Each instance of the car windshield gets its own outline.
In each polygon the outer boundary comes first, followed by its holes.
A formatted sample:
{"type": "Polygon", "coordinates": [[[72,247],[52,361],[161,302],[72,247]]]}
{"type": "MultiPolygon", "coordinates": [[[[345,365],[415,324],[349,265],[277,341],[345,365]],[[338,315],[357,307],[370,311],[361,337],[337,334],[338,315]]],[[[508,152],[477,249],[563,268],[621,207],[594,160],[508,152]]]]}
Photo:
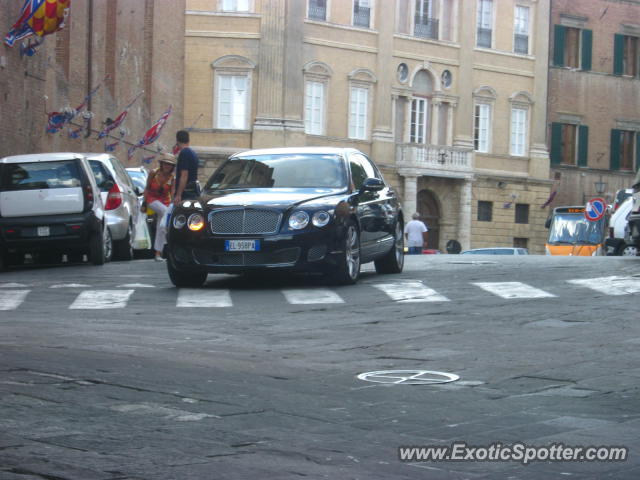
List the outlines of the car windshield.
{"type": "Polygon", "coordinates": [[[142,190],[144,190],[146,186],[146,177],[144,173],[137,171],[133,171],[127,170],[127,172],[132,181],[133,181],[134,185],[138,187],[142,190]]]}
{"type": "Polygon", "coordinates": [[[281,154],[261,155],[249,157],[235,157],[228,160],[213,174],[205,188],[209,190],[215,190],[239,188],[345,188],[347,184],[343,160],[339,155],[323,154],[296,154],[281,154]]]}
{"type": "Polygon", "coordinates": [[[582,213],[560,213],[555,215],[551,224],[549,234],[548,243],[553,244],[589,244],[596,245],[602,242],[603,237],[604,219],[596,221],[590,221],[586,219],[582,213]]]}

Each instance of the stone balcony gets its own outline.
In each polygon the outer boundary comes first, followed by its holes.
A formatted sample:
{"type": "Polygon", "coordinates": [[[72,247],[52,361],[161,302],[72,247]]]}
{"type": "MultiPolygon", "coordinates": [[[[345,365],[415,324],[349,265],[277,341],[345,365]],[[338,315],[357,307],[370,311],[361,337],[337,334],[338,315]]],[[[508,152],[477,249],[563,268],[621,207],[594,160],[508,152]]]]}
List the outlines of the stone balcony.
{"type": "Polygon", "coordinates": [[[431,176],[451,178],[469,179],[473,178],[473,164],[474,152],[469,149],[445,146],[408,144],[397,144],[396,149],[396,163],[400,176],[431,176]]]}

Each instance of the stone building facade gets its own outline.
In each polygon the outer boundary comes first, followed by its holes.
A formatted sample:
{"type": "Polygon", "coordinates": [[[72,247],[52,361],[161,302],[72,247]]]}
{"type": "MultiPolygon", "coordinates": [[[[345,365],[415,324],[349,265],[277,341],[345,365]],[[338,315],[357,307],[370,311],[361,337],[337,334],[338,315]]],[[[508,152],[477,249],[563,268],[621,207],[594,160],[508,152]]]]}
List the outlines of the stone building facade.
{"type": "Polygon", "coordinates": [[[402,194],[406,214],[418,211],[431,229],[430,246],[444,251],[447,240],[456,239],[466,248],[489,246],[527,246],[532,253],[544,253],[546,209],[540,208],[550,195],[549,158],[546,142],[546,114],[550,1],[540,0],[187,0],[185,40],[185,125],[192,127],[192,142],[205,160],[204,177],[229,153],[257,147],[313,145],[356,147],[372,157],[402,194]]]}
{"type": "MultiPolygon", "coordinates": [[[[175,142],[175,131],[183,127],[184,0],[85,0],[72,2],[65,29],[44,37],[44,42],[32,56],[21,55],[19,40],[11,49],[3,43],[0,47],[0,156],[53,151],[104,152],[105,140],[95,140],[107,117],[114,119],[138,93],[145,91],[131,107],[123,126],[128,130],[123,142],[114,153],[123,163],[127,164],[127,146],[138,141],[171,104],[172,112],[159,139],[149,150],[156,151],[159,144],[170,151],[175,142]],[[70,138],[67,129],[55,134],[44,133],[48,118],[45,113],[79,106],[90,90],[98,85],[102,85],[91,99],[87,109],[94,114],[89,125],[92,132],[88,137],[84,131],[79,138],[70,138]]],[[[0,0],[0,27],[3,37],[19,17],[23,1],[0,0]]],[[[153,156],[152,152],[137,151],[128,165],[139,166],[143,157],[153,156]]],[[[120,136],[118,130],[113,130],[114,138],[107,141],[114,143],[120,136]]],[[[80,116],[72,121],[78,126],[84,124],[80,116]]]]}
{"type": "Polygon", "coordinates": [[[598,196],[611,202],[617,190],[630,187],[640,163],[640,111],[637,104],[640,98],[640,2],[633,0],[554,0],[552,4],[549,85],[549,136],[552,174],[558,193],[555,200],[556,205],[584,204],[587,199],[598,196]]]}

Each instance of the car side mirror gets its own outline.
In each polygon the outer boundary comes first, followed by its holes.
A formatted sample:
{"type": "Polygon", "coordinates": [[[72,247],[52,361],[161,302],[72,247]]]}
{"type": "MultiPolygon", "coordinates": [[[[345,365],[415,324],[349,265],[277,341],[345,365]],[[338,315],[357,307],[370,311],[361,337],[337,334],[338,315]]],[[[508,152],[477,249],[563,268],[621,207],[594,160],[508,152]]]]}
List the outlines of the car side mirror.
{"type": "Polygon", "coordinates": [[[548,229],[550,228],[551,221],[551,217],[548,217],[545,222],[545,228],[548,229]]]}
{"type": "Polygon", "coordinates": [[[137,185],[135,185],[134,188],[134,190],[137,196],[142,196],[144,192],[144,189],[137,185]]]}
{"type": "Polygon", "coordinates": [[[378,191],[382,190],[385,186],[384,182],[380,179],[371,177],[366,179],[365,180],[360,190],[361,192],[370,191],[378,191]]]}

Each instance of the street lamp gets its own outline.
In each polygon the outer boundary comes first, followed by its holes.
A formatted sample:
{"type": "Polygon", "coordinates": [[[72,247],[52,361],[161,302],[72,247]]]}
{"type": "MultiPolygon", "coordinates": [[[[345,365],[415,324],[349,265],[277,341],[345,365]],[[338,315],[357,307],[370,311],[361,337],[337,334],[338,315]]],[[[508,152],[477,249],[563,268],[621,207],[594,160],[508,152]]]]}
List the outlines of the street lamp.
{"type": "Polygon", "coordinates": [[[606,191],[607,183],[602,180],[602,177],[600,177],[600,180],[595,182],[594,183],[595,190],[597,194],[601,195],[606,191]]]}

